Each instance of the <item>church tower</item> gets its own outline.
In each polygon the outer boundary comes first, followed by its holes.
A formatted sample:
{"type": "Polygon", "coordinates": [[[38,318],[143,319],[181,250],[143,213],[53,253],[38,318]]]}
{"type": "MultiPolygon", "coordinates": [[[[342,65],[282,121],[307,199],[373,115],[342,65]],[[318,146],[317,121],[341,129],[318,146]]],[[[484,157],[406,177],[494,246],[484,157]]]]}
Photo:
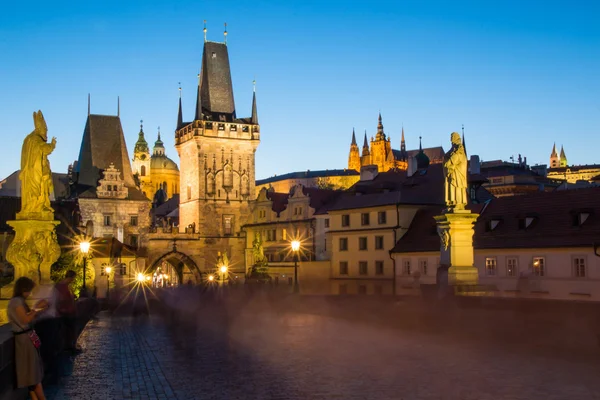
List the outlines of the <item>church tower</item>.
{"type": "Polygon", "coordinates": [[[556,145],[554,142],[554,144],[551,155],[550,156],[550,168],[556,168],[560,166],[560,160],[558,154],[556,150],[556,145]]]}
{"type": "Polygon", "coordinates": [[[241,228],[246,222],[250,214],[249,204],[255,197],[255,153],[260,141],[260,128],[258,121],[255,91],[253,97],[251,116],[246,118],[238,118],[234,100],[227,43],[207,41],[205,36],[197,93],[195,116],[193,122],[183,122],[182,113],[178,113],[178,128],[175,133],[175,145],[180,158],[180,197],[179,216],[181,230],[190,229],[200,235],[201,243],[211,243],[211,246],[202,246],[198,251],[206,263],[205,267],[216,259],[216,251],[227,251],[231,261],[243,265],[244,241],[241,228]]]}
{"type": "Polygon", "coordinates": [[[371,163],[371,159],[368,142],[366,130],[365,129],[364,141],[362,149],[361,160],[361,166],[370,165],[371,163]]]}
{"type": "Polygon", "coordinates": [[[568,164],[566,155],[565,154],[563,146],[561,144],[560,161],[560,167],[567,167],[568,164]]]}
{"type": "Polygon", "coordinates": [[[143,121],[140,121],[140,130],[137,141],[134,148],[134,155],[132,161],[133,172],[136,176],[140,186],[140,188],[146,197],[150,198],[153,194],[150,173],[150,156],[148,144],[145,138],[143,128],[143,121]]]}
{"type": "Polygon", "coordinates": [[[355,136],[355,132],[353,128],[351,147],[350,145],[350,151],[348,163],[348,169],[351,170],[355,170],[360,173],[360,168],[361,166],[359,150],[357,144],[355,136]]]}
{"type": "Polygon", "coordinates": [[[379,113],[378,119],[377,132],[375,138],[371,143],[370,155],[371,157],[371,164],[377,165],[379,172],[384,172],[394,167],[394,158],[391,149],[391,141],[387,138],[383,127],[381,113],[379,113]]]}

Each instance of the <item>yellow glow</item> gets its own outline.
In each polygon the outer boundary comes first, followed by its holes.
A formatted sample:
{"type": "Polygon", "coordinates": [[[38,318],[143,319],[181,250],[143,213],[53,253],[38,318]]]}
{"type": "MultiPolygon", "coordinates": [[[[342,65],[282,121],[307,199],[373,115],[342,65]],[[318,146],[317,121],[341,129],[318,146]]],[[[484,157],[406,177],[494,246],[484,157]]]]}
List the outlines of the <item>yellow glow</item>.
{"type": "Polygon", "coordinates": [[[145,280],[148,281],[152,278],[149,276],[145,276],[145,280]]]}
{"type": "Polygon", "coordinates": [[[83,241],[78,245],[80,245],[80,249],[83,254],[87,254],[89,252],[90,246],[90,242],[88,241],[83,241]]]}
{"type": "Polygon", "coordinates": [[[145,281],[145,277],[143,273],[141,273],[141,272],[137,274],[137,281],[139,282],[143,282],[145,281]]]}
{"type": "Polygon", "coordinates": [[[214,281],[214,276],[213,275],[209,275],[208,278],[209,281],[214,281]]]}
{"type": "Polygon", "coordinates": [[[295,252],[299,250],[300,248],[300,241],[298,240],[293,240],[291,243],[292,250],[295,252]]]}
{"type": "Polygon", "coordinates": [[[226,266],[221,266],[220,270],[222,274],[223,273],[226,273],[228,269],[228,267],[226,266]]]}
{"type": "Polygon", "coordinates": [[[112,267],[108,266],[105,268],[106,273],[109,274],[112,272],[112,267]]]}

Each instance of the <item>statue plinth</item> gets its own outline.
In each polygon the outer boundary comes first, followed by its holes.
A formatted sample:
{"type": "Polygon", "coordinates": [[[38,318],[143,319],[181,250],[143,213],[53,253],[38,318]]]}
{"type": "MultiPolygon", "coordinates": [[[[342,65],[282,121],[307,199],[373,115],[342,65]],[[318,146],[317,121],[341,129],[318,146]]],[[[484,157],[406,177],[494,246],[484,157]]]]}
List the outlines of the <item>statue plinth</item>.
{"type": "Polygon", "coordinates": [[[474,225],[479,215],[471,213],[469,210],[450,210],[440,215],[434,217],[437,224],[438,233],[441,239],[440,252],[440,264],[449,267],[448,272],[448,283],[453,286],[460,285],[476,285],[478,282],[478,271],[474,264],[474,254],[473,245],[474,225]]]}
{"type": "Polygon", "coordinates": [[[57,240],[55,229],[61,222],[54,220],[43,220],[21,219],[7,222],[15,231],[15,238],[11,243],[7,251],[6,258],[15,268],[14,274],[15,279],[22,276],[26,276],[33,280],[37,285],[48,285],[52,284],[50,277],[50,269],[52,265],[59,258],[61,250],[57,240]]]}

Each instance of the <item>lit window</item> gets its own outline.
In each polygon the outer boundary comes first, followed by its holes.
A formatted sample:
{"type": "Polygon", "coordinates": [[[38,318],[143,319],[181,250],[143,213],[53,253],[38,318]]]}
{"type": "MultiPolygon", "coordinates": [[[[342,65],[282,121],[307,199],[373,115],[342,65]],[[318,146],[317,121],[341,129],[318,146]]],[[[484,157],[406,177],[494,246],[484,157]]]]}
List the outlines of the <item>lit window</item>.
{"type": "Polygon", "coordinates": [[[533,268],[533,274],[536,276],[545,276],[545,258],[543,257],[534,257],[533,260],[532,264],[533,268]]]}
{"type": "Polygon", "coordinates": [[[223,220],[224,228],[224,234],[227,235],[231,235],[232,233],[232,217],[230,216],[224,216],[223,220]]]}

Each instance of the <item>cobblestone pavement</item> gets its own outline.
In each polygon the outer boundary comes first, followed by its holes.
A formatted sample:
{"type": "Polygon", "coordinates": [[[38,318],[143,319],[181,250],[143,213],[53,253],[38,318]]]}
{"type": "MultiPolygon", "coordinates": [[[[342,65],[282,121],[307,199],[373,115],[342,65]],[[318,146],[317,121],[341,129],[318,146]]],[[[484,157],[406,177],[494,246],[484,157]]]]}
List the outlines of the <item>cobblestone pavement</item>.
{"type": "Polygon", "coordinates": [[[80,339],[84,352],[75,359],[73,374],[63,379],[61,388],[48,388],[50,399],[351,399],[433,399],[438,400],[517,399],[600,399],[599,359],[570,360],[550,355],[530,355],[508,348],[465,343],[431,334],[421,334],[329,317],[290,312],[277,313],[265,312],[240,315],[228,323],[205,321],[192,328],[175,326],[159,316],[113,317],[104,314],[90,323],[80,339]]]}

